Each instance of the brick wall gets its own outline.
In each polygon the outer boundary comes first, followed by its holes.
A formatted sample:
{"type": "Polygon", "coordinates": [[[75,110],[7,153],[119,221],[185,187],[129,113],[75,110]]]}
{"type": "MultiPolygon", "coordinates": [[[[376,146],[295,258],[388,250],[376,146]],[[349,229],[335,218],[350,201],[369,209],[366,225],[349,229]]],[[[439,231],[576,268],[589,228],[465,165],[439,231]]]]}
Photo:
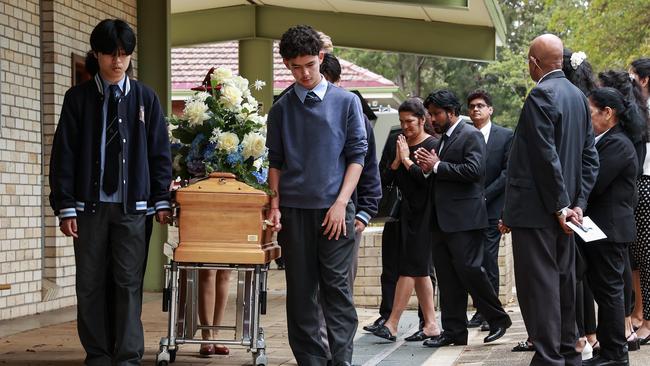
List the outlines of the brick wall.
{"type": "Polygon", "coordinates": [[[11,284],[11,290],[0,291],[0,319],[33,313],[38,310],[35,304],[40,301],[41,274],[41,246],[42,158],[41,135],[40,74],[39,13],[39,0],[0,3],[0,97],[2,115],[0,119],[0,283],[11,284]]]}
{"type": "MultiPolygon", "coordinates": [[[[120,17],[136,28],[136,0],[74,0],[31,0],[0,3],[0,99],[2,115],[0,129],[0,283],[12,284],[11,290],[0,292],[0,320],[75,305],[74,277],[75,273],[73,242],[58,231],[58,223],[49,207],[47,177],[52,140],[66,90],[72,86],[72,53],[82,56],[89,50],[89,35],[95,25],[102,19],[120,17]]],[[[137,53],[132,60],[137,63],[137,53]]]]}
{"type": "MultiPolygon", "coordinates": [[[[372,308],[379,307],[381,300],[381,295],[380,278],[382,270],[381,251],[381,243],[383,227],[369,227],[364,232],[359,251],[359,263],[357,275],[354,285],[354,300],[356,305],[360,307],[367,307],[372,308]]],[[[512,254],[511,235],[502,236],[499,252],[500,282],[500,300],[505,304],[513,300],[514,272],[512,254]]],[[[414,291],[409,301],[409,308],[413,309],[417,309],[417,299],[414,291]]],[[[471,306],[471,301],[467,303],[471,306]]]]}

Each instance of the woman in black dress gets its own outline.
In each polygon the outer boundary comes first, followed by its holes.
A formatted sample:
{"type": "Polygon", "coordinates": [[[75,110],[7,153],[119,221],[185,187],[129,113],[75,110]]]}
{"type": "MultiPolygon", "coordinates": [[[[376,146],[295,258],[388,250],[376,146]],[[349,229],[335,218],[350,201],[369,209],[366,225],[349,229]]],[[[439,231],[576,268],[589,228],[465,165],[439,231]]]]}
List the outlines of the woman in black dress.
{"type": "Polygon", "coordinates": [[[430,200],[432,187],[425,178],[421,169],[415,162],[414,153],[420,146],[428,151],[437,145],[437,140],[424,131],[426,109],[418,99],[409,99],[401,104],[398,110],[402,133],[397,139],[395,146],[385,157],[389,162],[381,172],[382,183],[387,185],[394,181],[402,193],[400,220],[399,278],[397,283],[392,310],[389,318],[384,325],[377,328],[373,334],[379,337],[394,341],[400,319],[414,288],[424,317],[424,326],[422,331],[426,337],[438,336],[440,332],[436,320],[433,298],[433,286],[430,278],[431,270],[431,244],[430,217],[432,209],[430,200]]]}

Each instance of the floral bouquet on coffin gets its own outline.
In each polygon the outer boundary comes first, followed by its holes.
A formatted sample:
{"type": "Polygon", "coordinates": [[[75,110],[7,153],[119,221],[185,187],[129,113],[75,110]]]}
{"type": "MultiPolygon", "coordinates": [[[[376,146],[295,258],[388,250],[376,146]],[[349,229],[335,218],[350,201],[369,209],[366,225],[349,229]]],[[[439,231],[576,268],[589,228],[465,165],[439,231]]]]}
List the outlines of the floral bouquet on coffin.
{"type": "MultiPolygon", "coordinates": [[[[251,93],[248,80],[240,76],[234,76],[230,69],[220,67],[209,71],[202,86],[194,89],[198,91],[186,100],[182,117],[172,116],[168,118],[172,142],[173,167],[174,175],[184,179],[203,177],[213,172],[227,172],[235,174],[237,179],[255,188],[269,192],[267,183],[268,169],[268,152],[266,146],[266,116],[258,114],[258,103],[251,93]]],[[[258,80],[252,86],[258,90],[265,86],[264,82],[258,80]]]]}

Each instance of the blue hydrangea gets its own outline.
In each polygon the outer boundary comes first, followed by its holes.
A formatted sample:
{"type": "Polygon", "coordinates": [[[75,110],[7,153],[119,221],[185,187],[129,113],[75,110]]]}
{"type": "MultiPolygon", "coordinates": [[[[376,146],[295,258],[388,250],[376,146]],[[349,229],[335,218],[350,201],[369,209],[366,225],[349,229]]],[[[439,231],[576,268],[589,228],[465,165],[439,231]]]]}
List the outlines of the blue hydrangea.
{"type": "Polygon", "coordinates": [[[263,168],[259,171],[252,172],[252,174],[257,180],[259,184],[263,184],[266,183],[268,176],[268,168],[263,168]]]}
{"type": "Polygon", "coordinates": [[[227,163],[234,166],[234,165],[238,164],[243,163],[244,159],[242,153],[242,149],[241,145],[240,145],[235,152],[233,152],[227,155],[226,160],[227,163]]]}
{"type": "Polygon", "coordinates": [[[204,160],[209,160],[213,159],[214,156],[213,156],[216,149],[216,144],[212,143],[208,143],[205,148],[203,155],[204,160]]]}

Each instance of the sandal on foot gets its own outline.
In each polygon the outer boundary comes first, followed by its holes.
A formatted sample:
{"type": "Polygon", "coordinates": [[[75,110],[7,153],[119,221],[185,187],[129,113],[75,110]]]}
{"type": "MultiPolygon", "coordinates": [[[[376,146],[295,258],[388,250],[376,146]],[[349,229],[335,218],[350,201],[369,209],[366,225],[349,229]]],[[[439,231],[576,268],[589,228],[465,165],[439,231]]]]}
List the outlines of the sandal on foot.
{"type": "Polygon", "coordinates": [[[635,332],[633,332],[627,337],[628,351],[636,351],[640,349],[640,344],[641,346],[640,340],[635,332]]]}
{"type": "Polygon", "coordinates": [[[374,335],[378,337],[383,338],[392,342],[396,342],[396,337],[392,333],[385,325],[380,325],[382,326],[378,327],[376,331],[372,333],[374,335]]]}
{"type": "Polygon", "coordinates": [[[533,345],[527,341],[520,341],[516,346],[512,348],[511,352],[526,352],[533,351],[535,350],[533,345]]]}
{"type": "Polygon", "coordinates": [[[215,346],[212,344],[201,344],[200,348],[199,353],[201,356],[207,357],[211,356],[215,354],[215,346]]]}
{"type": "Polygon", "coordinates": [[[229,353],[229,348],[225,346],[221,345],[215,345],[214,350],[214,354],[217,355],[228,355],[229,353]]]}

